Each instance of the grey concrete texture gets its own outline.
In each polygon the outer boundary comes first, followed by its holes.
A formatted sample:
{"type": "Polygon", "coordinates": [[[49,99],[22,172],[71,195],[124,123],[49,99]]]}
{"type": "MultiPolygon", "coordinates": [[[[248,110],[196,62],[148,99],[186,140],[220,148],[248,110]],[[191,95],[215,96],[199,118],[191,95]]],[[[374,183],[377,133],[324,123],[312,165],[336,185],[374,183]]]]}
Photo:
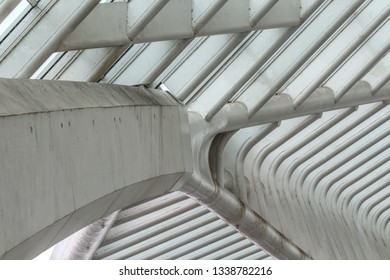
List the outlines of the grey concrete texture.
{"type": "Polygon", "coordinates": [[[28,259],[33,257],[79,229],[104,216],[133,203],[169,192],[179,179],[192,173],[190,139],[187,115],[185,108],[168,94],[143,88],[70,82],[61,82],[30,80],[14,80],[0,79],[0,211],[0,259],[28,259]]]}

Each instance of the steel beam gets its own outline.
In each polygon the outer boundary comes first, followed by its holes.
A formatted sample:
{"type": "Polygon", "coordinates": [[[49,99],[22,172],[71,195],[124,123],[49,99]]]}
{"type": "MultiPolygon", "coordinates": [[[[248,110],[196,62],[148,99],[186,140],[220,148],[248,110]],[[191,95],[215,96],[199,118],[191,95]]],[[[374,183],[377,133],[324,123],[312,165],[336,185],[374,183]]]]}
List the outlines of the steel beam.
{"type": "Polygon", "coordinates": [[[303,251],[280,232],[256,213],[252,209],[248,207],[234,195],[225,189],[207,180],[206,177],[200,176],[195,172],[192,177],[183,184],[178,184],[177,190],[184,193],[205,205],[229,224],[236,227],[241,233],[257,244],[278,259],[311,259],[311,257],[303,251]]]}
{"type": "MultiPolygon", "coordinates": [[[[297,108],[295,108],[293,100],[289,95],[285,94],[276,95],[269,100],[255,115],[249,118],[247,106],[240,102],[229,103],[224,106],[210,122],[210,125],[218,127],[218,133],[225,132],[247,127],[276,122],[288,119],[329,111],[372,103],[379,102],[383,102],[387,105],[390,101],[390,84],[389,82],[374,94],[373,90],[367,82],[360,81],[353,87],[336,103],[335,93],[330,88],[319,88],[297,108]]],[[[193,112],[194,115],[197,115],[204,120],[198,112],[193,112]]]]}
{"type": "Polygon", "coordinates": [[[206,36],[218,34],[225,34],[239,32],[248,32],[254,30],[293,26],[300,24],[300,0],[280,0],[261,5],[264,1],[254,1],[220,0],[212,2],[208,1],[182,0],[170,0],[143,29],[133,35],[131,31],[145,16],[156,1],[135,0],[128,3],[113,3],[99,4],[62,43],[58,50],[62,51],[102,47],[109,47],[132,43],[139,43],[190,38],[198,36],[206,36]],[[202,21],[205,17],[208,21],[202,21]],[[234,21],[230,20],[234,16],[234,21]]]}
{"type": "Polygon", "coordinates": [[[39,12],[39,16],[15,38],[11,36],[6,40],[14,40],[9,44],[9,42],[3,45],[10,45],[7,49],[0,48],[0,76],[8,78],[30,78],[34,73],[58,47],[63,40],[85,17],[100,1],[98,0],[88,0],[84,1],[72,0],[66,1],[41,1],[34,9],[39,12]]]}

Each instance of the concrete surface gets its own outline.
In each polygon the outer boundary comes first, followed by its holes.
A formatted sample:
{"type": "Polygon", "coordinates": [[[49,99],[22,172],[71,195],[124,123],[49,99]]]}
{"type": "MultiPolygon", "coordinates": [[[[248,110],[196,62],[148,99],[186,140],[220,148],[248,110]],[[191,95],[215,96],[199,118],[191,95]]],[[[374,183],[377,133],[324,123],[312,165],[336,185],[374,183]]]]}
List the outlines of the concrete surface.
{"type": "Polygon", "coordinates": [[[186,176],[192,172],[191,150],[187,114],[184,107],[167,94],[142,88],[135,88],[119,86],[69,82],[0,79],[0,210],[0,259],[27,259],[33,257],[67,236],[94,221],[128,205],[168,192],[181,177],[186,176]]]}

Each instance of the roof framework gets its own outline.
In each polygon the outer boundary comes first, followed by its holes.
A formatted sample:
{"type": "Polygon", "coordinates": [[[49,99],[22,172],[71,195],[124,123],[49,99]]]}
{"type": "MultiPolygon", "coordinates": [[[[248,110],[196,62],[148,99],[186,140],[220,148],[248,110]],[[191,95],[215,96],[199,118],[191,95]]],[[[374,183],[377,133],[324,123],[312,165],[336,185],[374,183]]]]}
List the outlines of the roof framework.
{"type": "Polygon", "coordinates": [[[166,91],[188,110],[188,127],[184,128],[191,136],[192,176],[179,180],[167,195],[160,194],[151,201],[138,201],[89,226],[59,245],[52,257],[61,258],[247,258],[262,258],[271,255],[278,258],[353,259],[390,259],[390,253],[390,106],[390,2],[377,0],[213,0],[177,0],[85,1],[67,0],[14,1],[2,0],[0,4],[0,77],[88,82],[143,87],[166,91]],[[191,239],[193,249],[173,245],[191,239]],[[198,221],[199,231],[193,231],[191,221],[198,221]],[[168,229],[157,236],[154,230],[160,227],[168,229]],[[178,238],[173,232],[181,230],[186,233],[178,238]],[[162,246],[148,246],[162,240],[162,246]],[[183,216],[183,225],[174,223],[183,216]],[[190,222],[190,227],[183,229],[185,222],[190,222]],[[215,240],[208,247],[205,240],[215,240]],[[217,251],[223,243],[227,249],[217,251]],[[148,225],[149,218],[156,222],[148,225]]]}

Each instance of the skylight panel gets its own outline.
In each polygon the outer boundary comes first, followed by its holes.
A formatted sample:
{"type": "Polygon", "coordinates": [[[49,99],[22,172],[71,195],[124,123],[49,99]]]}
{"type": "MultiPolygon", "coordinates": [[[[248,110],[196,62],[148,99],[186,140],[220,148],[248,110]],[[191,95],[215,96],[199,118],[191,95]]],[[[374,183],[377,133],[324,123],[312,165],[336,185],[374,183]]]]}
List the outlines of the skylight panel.
{"type": "Polygon", "coordinates": [[[21,1],[9,14],[1,23],[0,26],[0,39],[1,41],[15,25],[19,22],[20,18],[24,16],[28,11],[30,7],[30,3],[27,1],[21,1]]]}

